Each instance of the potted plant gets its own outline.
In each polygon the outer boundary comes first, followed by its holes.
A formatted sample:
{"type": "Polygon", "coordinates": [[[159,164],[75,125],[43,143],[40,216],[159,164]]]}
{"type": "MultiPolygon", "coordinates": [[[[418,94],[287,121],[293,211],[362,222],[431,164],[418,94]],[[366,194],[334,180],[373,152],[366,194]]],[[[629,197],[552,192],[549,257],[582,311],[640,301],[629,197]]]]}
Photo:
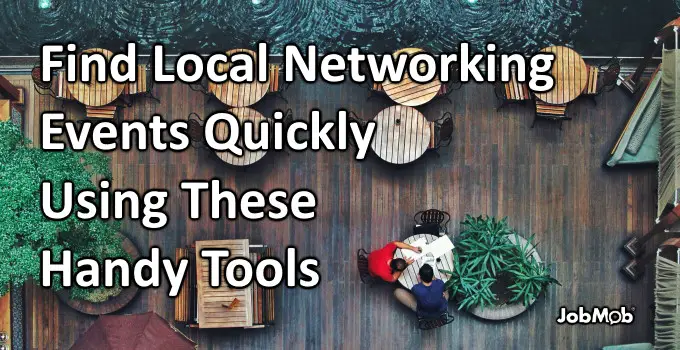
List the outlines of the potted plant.
{"type": "Polygon", "coordinates": [[[534,235],[524,239],[508,226],[506,217],[498,221],[495,217],[473,217],[467,214],[462,224],[464,229],[456,240],[454,250],[455,262],[453,270],[439,270],[450,277],[446,284],[452,298],[458,301],[458,307],[485,318],[499,319],[512,317],[523,311],[541,295],[550,284],[560,284],[551,274],[550,267],[541,261],[533,243],[534,235]],[[498,312],[500,315],[491,315],[492,311],[498,312]]]}

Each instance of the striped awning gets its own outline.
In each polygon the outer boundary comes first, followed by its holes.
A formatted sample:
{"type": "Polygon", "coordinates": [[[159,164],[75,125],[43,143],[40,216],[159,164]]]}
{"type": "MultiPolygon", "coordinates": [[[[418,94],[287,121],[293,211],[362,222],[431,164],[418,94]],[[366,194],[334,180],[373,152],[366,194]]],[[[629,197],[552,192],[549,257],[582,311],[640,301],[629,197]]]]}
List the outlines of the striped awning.
{"type": "Polygon", "coordinates": [[[674,206],[680,202],[680,76],[680,54],[676,48],[671,50],[664,48],[662,55],[661,102],[660,120],[661,128],[659,140],[658,199],[658,214],[659,218],[667,206],[674,206]]]}
{"type": "Polygon", "coordinates": [[[680,264],[678,263],[679,257],[675,261],[662,257],[657,253],[656,265],[655,288],[655,323],[654,327],[655,339],[655,349],[680,349],[680,316],[677,311],[680,309],[680,264]]]}

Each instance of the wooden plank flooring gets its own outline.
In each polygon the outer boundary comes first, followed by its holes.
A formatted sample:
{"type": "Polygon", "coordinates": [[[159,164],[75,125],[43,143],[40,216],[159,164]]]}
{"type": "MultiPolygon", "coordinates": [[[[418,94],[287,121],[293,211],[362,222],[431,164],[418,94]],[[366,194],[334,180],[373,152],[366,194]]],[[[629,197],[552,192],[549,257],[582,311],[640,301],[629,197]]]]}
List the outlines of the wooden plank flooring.
{"type": "MultiPolygon", "coordinates": [[[[431,121],[448,111],[454,114],[455,131],[452,146],[441,151],[441,158],[428,154],[412,165],[396,167],[373,157],[360,163],[349,153],[321,151],[271,155],[245,169],[230,168],[209,151],[191,149],[185,152],[112,152],[113,187],[143,190],[166,187],[173,191],[166,208],[171,221],[165,230],[150,231],[127,219],[123,228],[144,253],[151,246],[159,246],[170,257],[176,247],[201,239],[247,238],[272,245],[279,256],[287,245],[297,246],[302,254],[321,258],[322,285],[312,290],[280,288],[277,292],[277,326],[262,330],[183,330],[204,349],[320,348],[377,349],[387,348],[508,349],[595,349],[604,345],[652,341],[649,306],[652,302],[652,270],[637,284],[628,283],[617,271],[627,258],[618,248],[628,235],[646,231],[653,225],[656,178],[655,169],[605,171],[599,166],[633,103],[619,90],[602,95],[596,107],[589,101],[578,101],[568,108],[573,120],[564,123],[563,131],[548,122],[540,122],[530,130],[534,106],[509,106],[498,112],[492,86],[483,84],[468,84],[452,94],[453,105],[439,100],[418,108],[431,121]],[[553,288],[526,313],[505,323],[486,323],[455,311],[456,321],[444,329],[424,333],[417,330],[414,316],[394,301],[389,286],[366,287],[359,282],[354,260],[357,248],[376,249],[388,241],[407,238],[415,211],[433,207],[448,210],[453,218],[448,231],[459,232],[459,221],[466,213],[508,216],[510,224],[523,234],[536,233],[542,258],[553,263],[562,286],[553,288]],[[294,221],[188,220],[187,197],[178,190],[182,179],[221,178],[224,187],[240,192],[249,189],[312,189],[318,197],[317,220],[307,222],[294,221]],[[556,325],[559,306],[579,307],[636,305],[635,325],[556,325]]],[[[296,119],[307,119],[311,108],[320,108],[326,121],[332,119],[337,108],[349,108],[367,120],[392,103],[386,98],[366,101],[366,90],[356,85],[307,84],[297,81],[286,93],[289,105],[268,95],[254,107],[267,116],[275,109],[292,108],[296,119]]],[[[28,348],[67,349],[96,318],[79,314],[60,303],[50,292],[38,287],[26,286],[26,321],[28,348]]],[[[182,84],[156,85],[161,104],[142,99],[123,111],[125,119],[148,119],[156,112],[171,120],[185,118],[192,111],[204,116],[224,107],[182,84]]],[[[9,76],[17,85],[24,86],[29,94],[25,134],[39,143],[39,112],[58,108],[58,102],[36,95],[27,76],[9,76]]],[[[166,288],[144,290],[121,313],[154,311],[169,320],[173,319],[173,301],[165,296],[166,288]]],[[[82,118],[85,108],[67,103],[66,111],[74,118],[82,118]]]]}

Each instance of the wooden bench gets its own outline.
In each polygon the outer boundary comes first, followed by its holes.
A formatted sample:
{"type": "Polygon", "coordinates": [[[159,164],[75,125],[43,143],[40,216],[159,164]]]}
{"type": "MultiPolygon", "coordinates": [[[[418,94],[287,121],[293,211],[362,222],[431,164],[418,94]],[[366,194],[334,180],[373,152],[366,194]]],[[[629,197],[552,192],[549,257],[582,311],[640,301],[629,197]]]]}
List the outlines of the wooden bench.
{"type": "Polygon", "coordinates": [[[279,92],[280,88],[281,88],[280,79],[280,74],[281,66],[278,64],[270,64],[269,67],[269,87],[268,92],[279,92]]]}
{"type": "MultiPolygon", "coordinates": [[[[175,321],[185,323],[188,327],[201,328],[229,328],[233,327],[252,328],[262,328],[274,324],[275,318],[275,288],[264,288],[255,283],[241,290],[233,290],[224,294],[224,288],[207,290],[212,298],[231,296],[231,300],[224,299],[219,313],[213,312],[202,316],[206,319],[210,318],[211,323],[201,326],[199,319],[199,299],[200,287],[197,280],[197,270],[208,265],[202,264],[196,265],[197,248],[193,246],[184,248],[177,248],[175,252],[175,259],[177,264],[183,259],[189,259],[189,278],[182,287],[174,302],[175,321]],[[239,294],[239,305],[232,311],[223,306],[231,303],[235,294],[239,294]],[[241,319],[245,307],[246,320],[241,319]],[[230,312],[236,313],[230,316],[230,312]]],[[[271,248],[261,245],[251,245],[247,244],[248,257],[254,264],[261,259],[272,256],[271,248]]],[[[233,244],[234,249],[247,240],[223,240],[221,241],[198,241],[196,245],[200,248],[204,245],[210,247],[233,244]]],[[[266,278],[273,278],[273,271],[267,270],[266,278]]],[[[201,275],[203,279],[205,271],[202,271],[201,275]]]]}
{"type": "Polygon", "coordinates": [[[99,107],[90,106],[86,106],[86,115],[88,118],[107,119],[112,119],[115,117],[116,109],[116,105],[107,105],[99,107]]]}
{"type": "Polygon", "coordinates": [[[182,286],[178,295],[174,300],[174,317],[175,321],[188,324],[189,325],[196,324],[196,275],[195,264],[195,251],[193,247],[186,247],[182,248],[176,248],[175,255],[175,259],[177,266],[182,259],[189,259],[188,278],[182,286]]]}
{"type": "Polygon", "coordinates": [[[506,99],[516,101],[521,101],[530,100],[531,98],[527,84],[518,82],[515,75],[513,75],[511,81],[504,83],[505,93],[506,99]]]}
{"type": "MultiPolygon", "coordinates": [[[[537,118],[541,118],[550,120],[559,121],[570,120],[566,115],[567,104],[549,104],[537,99],[535,109],[536,107],[534,121],[531,126],[533,128],[537,118]]],[[[562,126],[560,122],[560,130],[562,126]]]]}
{"type": "Polygon", "coordinates": [[[589,65],[588,67],[586,87],[583,92],[584,95],[598,95],[598,77],[599,69],[598,67],[589,65]]]}
{"type": "Polygon", "coordinates": [[[510,103],[522,103],[532,99],[527,83],[521,82],[518,81],[514,70],[511,74],[511,79],[507,82],[503,82],[499,81],[496,83],[494,88],[496,96],[501,100],[501,104],[497,108],[497,110],[510,103]]]}

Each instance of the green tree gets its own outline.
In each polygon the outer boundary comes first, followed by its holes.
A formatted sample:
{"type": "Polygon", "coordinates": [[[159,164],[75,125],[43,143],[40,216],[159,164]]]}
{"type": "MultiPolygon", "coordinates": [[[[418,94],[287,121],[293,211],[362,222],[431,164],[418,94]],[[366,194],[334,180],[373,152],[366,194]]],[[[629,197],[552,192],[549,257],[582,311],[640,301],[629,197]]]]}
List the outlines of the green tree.
{"type": "MultiPolygon", "coordinates": [[[[98,219],[83,221],[74,216],[79,207],[74,203],[74,209],[66,219],[58,221],[51,220],[42,213],[40,202],[40,189],[42,181],[52,181],[53,208],[57,209],[62,208],[62,184],[67,180],[73,182],[74,194],[86,190],[98,190],[91,180],[96,176],[110,177],[109,158],[102,153],[92,152],[76,152],[69,150],[56,152],[46,151],[36,147],[28,147],[30,140],[24,138],[19,128],[10,122],[0,122],[0,295],[5,294],[10,283],[18,285],[32,279],[39,282],[40,254],[45,249],[51,250],[53,258],[58,258],[64,249],[72,249],[74,260],[84,257],[94,258],[100,261],[107,257],[127,257],[122,247],[121,240],[116,234],[118,229],[116,224],[98,219]]],[[[71,298],[86,298],[93,290],[74,287],[71,291],[71,298]]],[[[62,288],[60,279],[55,277],[52,282],[55,289],[62,288]]]]}

